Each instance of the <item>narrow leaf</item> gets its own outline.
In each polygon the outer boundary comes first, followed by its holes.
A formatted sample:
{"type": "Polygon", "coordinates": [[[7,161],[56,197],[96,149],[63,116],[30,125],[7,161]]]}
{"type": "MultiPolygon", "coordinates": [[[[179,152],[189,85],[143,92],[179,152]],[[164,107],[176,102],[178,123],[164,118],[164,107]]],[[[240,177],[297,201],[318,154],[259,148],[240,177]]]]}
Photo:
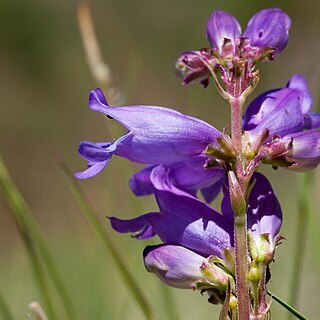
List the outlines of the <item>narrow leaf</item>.
{"type": "Polygon", "coordinates": [[[267,291],[267,293],[271,298],[277,302],[283,307],[296,317],[297,319],[304,320],[308,320],[307,318],[300,313],[299,312],[284,301],[272,293],[273,292],[267,291]]]}

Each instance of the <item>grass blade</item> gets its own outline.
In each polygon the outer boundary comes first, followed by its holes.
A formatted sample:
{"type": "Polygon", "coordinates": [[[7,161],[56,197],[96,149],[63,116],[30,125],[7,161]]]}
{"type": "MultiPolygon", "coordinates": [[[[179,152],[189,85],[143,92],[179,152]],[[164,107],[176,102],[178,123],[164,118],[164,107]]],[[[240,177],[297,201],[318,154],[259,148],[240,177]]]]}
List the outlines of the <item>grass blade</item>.
{"type": "Polygon", "coordinates": [[[139,306],[144,314],[146,319],[153,319],[153,315],[151,307],[138,286],[136,282],[129,272],[125,264],[119,255],[114,246],[106,231],[102,225],[97,218],[97,217],[85,198],[82,192],[65,163],[60,161],[61,166],[69,183],[70,187],[74,194],[80,206],[85,217],[88,221],[96,234],[103,244],[106,250],[112,257],[119,271],[122,276],[124,281],[128,287],[139,306]]]}
{"type": "Polygon", "coordinates": [[[10,320],[14,320],[14,318],[12,313],[4,298],[0,292],[0,311],[3,316],[3,319],[10,320]]]}
{"type": "MultiPolygon", "coordinates": [[[[0,158],[0,186],[3,190],[6,199],[12,211],[14,219],[26,235],[34,247],[31,248],[36,248],[56,289],[60,296],[69,320],[74,320],[78,319],[76,312],[71,299],[57,271],[56,267],[45,242],[44,237],[30,209],[16,186],[11,178],[1,157],[0,158]]],[[[36,254],[30,251],[34,260],[32,260],[34,264],[34,268],[40,267],[39,263],[36,259],[36,254]]],[[[39,275],[43,274],[39,268],[39,275]]]]}
{"type": "Polygon", "coordinates": [[[273,292],[267,291],[267,293],[271,298],[277,302],[287,310],[298,319],[303,320],[308,320],[305,316],[300,313],[299,312],[284,301],[272,293],[273,292]]]}

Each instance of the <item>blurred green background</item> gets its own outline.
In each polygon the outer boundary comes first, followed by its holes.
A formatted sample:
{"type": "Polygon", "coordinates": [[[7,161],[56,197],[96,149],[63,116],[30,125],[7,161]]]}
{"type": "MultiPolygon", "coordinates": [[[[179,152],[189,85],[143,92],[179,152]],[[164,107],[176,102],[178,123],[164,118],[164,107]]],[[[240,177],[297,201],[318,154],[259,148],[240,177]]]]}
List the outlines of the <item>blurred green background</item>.
{"type": "MultiPolygon", "coordinates": [[[[84,169],[85,163],[76,152],[80,140],[107,141],[117,137],[124,131],[119,125],[90,110],[87,105],[88,92],[97,86],[87,66],[77,23],[76,1],[0,0],[0,81],[1,103],[0,130],[0,150],[14,180],[32,209],[41,227],[60,274],[82,319],[143,319],[143,315],[132,298],[110,257],[105,251],[85,219],[70,190],[59,166],[54,159],[54,154],[59,153],[74,172],[84,169]]],[[[214,9],[224,9],[237,17],[244,28],[248,19],[261,8],[276,6],[286,11],[293,21],[288,47],[275,62],[261,65],[261,80],[255,93],[274,88],[284,86],[292,74],[301,73],[307,78],[313,97],[318,102],[320,36],[319,29],[320,4],[315,1],[244,1],[138,0],[134,1],[92,0],[90,3],[97,35],[104,58],[113,73],[114,83],[124,94],[126,104],[144,104],[168,106],[187,114],[201,118],[221,129],[228,123],[229,112],[227,103],[217,94],[213,84],[205,90],[199,86],[182,87],[174,72],[174,61],[181,52],[208,46],[205,36],[206,21],[214,9]]],[[[79,183],[132,273],[139,283],[152,306],[157,319],[216,319],[219,308],[208,304],[205,297],[196,292],[167,288],[154,276],[145,271],[142,259],[142,250],[147,243],[133,240],[129,236],[112,233],[105,216],[132,217],[156,208],[152,197],[140,199],[133,196],[128,189],[127,179],[139,166],[114,157],[106,170],[95,178],[79,183]]],[[[42,301],[34,279],[29,259],[4,198],[0,196],[0,291],[17,319],[27,319],[28,303],[34,300],[42,301]]],[[[272,265],[272,280],[269,289],[286,300],[289,296],[298,214],[297,202],[299,191],[297,182],[302,175],[264,167],[277,193],[284,212],[284,222],[282,233],[287,239],[277,250],[276,263],[272,265]]],[[[304,248],[302,282],[298,293],[299,301],[297,308],[311,319],[316,319],[320,311],[318,299],[320,284],[319,252],[314,238],[308,234],[304,248]]],[[[312,189],[314,222],[319,220],[319,169],[314,175],[314,185],[312,189]]],[[[54,290],[50,286],[58,319],[68,319],[54,290]]],[[[286,319],[287,313],[274,302],[272,306],[273,319],[286,319]]],[[[148,244],[160,242],[156,238],[148,244]]]]}

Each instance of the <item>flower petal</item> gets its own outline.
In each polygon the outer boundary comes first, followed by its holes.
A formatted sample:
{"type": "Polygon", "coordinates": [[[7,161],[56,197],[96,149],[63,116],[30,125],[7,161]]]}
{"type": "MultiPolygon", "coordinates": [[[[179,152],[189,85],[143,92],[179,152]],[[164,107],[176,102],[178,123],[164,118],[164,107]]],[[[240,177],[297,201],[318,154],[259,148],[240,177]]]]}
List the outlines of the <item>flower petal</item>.
{"type": "Polygon", "coordinates": [[[128,133],[112,143],[108,142],[104,143],[102,142],[94,143],[87,141],[83,141],[79,144],[78,151],[83,158],[88,161],[88,169],[82,172],[75,173],[75,176],[80,179],[86,179],[94,176],[98,174],[109,162],[112,156],[115,152],[119,144],[120,144],[129,137],[130,133],[128,133]]]}
{"type": "Polygon", "coordinates": [[[320,162],[320,131],[314,130],[305,131],[289,135],[284,137],[282,141],[292,141],[292,147],[285,155],[289,160],[295,162],[295,164],[285,168],[294,171],[306,171],[311,170],[318,166],[320,162]]]}
{"type": "Polygon", "coordinates": [[[190,289],[194,282],[200,281],[204,278],[200,270],[200,266],[206,261],[203,257],[181,246],[169,245],[164,245],[160,246],[152,246],[146,247],[143,254],[145,266],[148,271],[156,274],[165,284],[178,288],[190,289]]]}
{"type": "Polygon", "coordinates": [[[255,173],[252,178],[256,182],[251,192],[249,197],[248,216],[248,229],[250,229],[254,235],[270,234],[272,238],[275,238],[279,233],[282,223],[282,211],[278,200],[274,193],[270,183],[267,178],[263,175],[259,173],[255,173]]]}
{"type": "Polygon", "coordinates": [[[218,195],[222,189],[223,185],[225,181],[225,177],[226,177],[225,173],[224,173],[219,180],[212,184],[211,186],[204,188],[201,189],[201,193],[207,203],[211,203],[218,195]]]}
{"type": "Polygon", "coordinates": [[[304,129],[312,129],[319,128],[320,126],[320,114],[318,113],[312,112],[308,112],[308,113],[304,115],[305,120],[304,129]]]}
{"type": "Polygon", "coordinates": [[[293,75],[287,84],[286,88],[296,89],[300,93],[299,97],[300,105],[302,112],[305,114],[310,111],[311,108],[313,104],[313,98],[309,90],[306,80],[302,75],[296,74],[297,75],[293,75]]]}
{"type": "MultiPolygon", "coordinates": [[[[208,156],[197,156],[184,161],[177,162],[172,164],[162,165],[164,171],[163,172],[161,178],[170,181],[174,186],[183,191],[195,195],[197,190],[201,190],[204,195],[206,200],[210,202],[214,199],[219,192],[221,188],[225,174],[224,170],[218,162],[215,167],[205,168],[208,160],[208,156]]],[[[137,196],[152,194],[155,190],[150,178],[152,171],[156,168],[155,164],[144,168],[131,177],[129,183],[131,189],[137,196]]]]}
{"type": "Polygon", "coordinates": [[[285,47],[287,43],[289,35],[289,30],[291,26],[291,21],[289,17],[280,9],[276,8],[271,8],[262,10],[253,16],[248,23],[247,29],[245,31],[243,35],[249,39],[252,46],[255,46],[260,48],[264,48],[268,47],[277,49],[276,54],[281,52],[285,47]]]}
{"type": "Polygon", "coordinates": [[[211,15],[208,21],[207,26],[207,37],[212,47],[217,49],[221,55],[225,39],[230,40],[232,46],[235,50],[237,40],[240,36],[241,32],[241,27],[239,23],[236,18],[226,12],[219,10],[215,10],[211,15]]]}
{"type": "Polygon", "coordinates": [[[222,178],[225,174],[223,167],[219,164],[215,167],[205,168],[205,165],[209,157],[203,156],[199,156],[197,157],[191,158],[185,161],[174,163],[169,166],[169,174],[171,179],[173,179],[174,183],[177,187],[183,187],[191,189],[200,189],[208,187],[214,184],[222,178]]]}
{"type": "Polygon", "coordinates": [[[113,229],[118,232],[121,233],[133,233],[137,234],[134,237],[138,239],[142,239],[143,240],[151,237],[155,235],[155,233],[150,223],[151,219],[159,215],[159,213],[157,213],[151,212],[153,213],[149,213],[145,214],[133,219],[125,220],[114,217],[109,217],[110,222],[113,229]]]}
{"type": "Polygon", "coordinates": [[[108,159],[108,160],[91,164],[87,170],[81,172],[77,172],[75,175],[76,178],[81,179],[85,179],[90,178],[97,175],[97,174],[101,172],[108,163],[110,159],[108,159]]]}
{"type": "Polygon", "coordinates": [[[163,171],[159,165],[152,173],[151,179],[156,190],[156,197],[160,210],[160,215],[152,221],[152,225],[162,240],[166,243],[173,243],[182,245],[199,253],[206,255],[216,255],[220,256],[223,250],[230,247],[233,237],[233,223],[220,214],[211,207],[200,200],[176,188],[164,179],[160,178],[163,171]]]}
{"type": "Polygon", "coordinates": [[[257,134],[267,128],[269,131],[270,139],[275,135],[281,136],[303,130],[305,123],[303,111],[309,108],[309,91],[305,88],[296,86],[298,76],[293,76],[287,87],[280,89],[276,89],[265,92],[256,98],[248,107],[243,118],[243,128],[249,131],[253,139],[257,134]]]}
{"type": "Polygon", "coordinates": [[[145,167],[130,177],[129,184],[131,190],[135,195],[140,196],[148,195],[153,193],[155,189],[154,188],[151,182],[150,177],[152,171],[156,165],[151,165],[145,167]]]}

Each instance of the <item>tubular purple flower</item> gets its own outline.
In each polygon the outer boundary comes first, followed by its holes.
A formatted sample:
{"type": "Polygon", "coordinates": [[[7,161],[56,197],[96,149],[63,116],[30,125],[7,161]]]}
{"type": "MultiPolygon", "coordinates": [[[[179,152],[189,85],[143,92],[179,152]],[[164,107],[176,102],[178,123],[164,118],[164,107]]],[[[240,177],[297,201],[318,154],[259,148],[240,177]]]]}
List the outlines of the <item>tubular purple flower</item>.
{"type": "Polygon", "coordinates": [[[193,82],[200,82],[206,87],[208,84],[211,76],[217,77],[213,73],[221,72],[221,78],[226,86],[226,92],[230,95],[234,94],[232,90],[233,86],[231,79],[237,75],[233,74],[235,69],[242,68],[241,76],[243,93],[246,89],[253,88],[256,84],[258,80],[258,75],[255,69],[255,65],[259,62],[264,61],[272,61],[285,47],[288,41],[291,20],[281,9],[275,8],[260,11],[250,19],[248,26],[245,32],[241,35],[241,27],[237,19],[228,13],[221,10],[217,10],[213,12],[208,20],[206,30],[207,38],[211,45],[210,49],[206,48],[199,51],[189,51],[182,54],[176,61],[176,69],[177,75],[181,77],[184,85],[193,82]]]}
{"type": "Polygon", "coordinates": [[[175,245],[162,245],[158,246],[150,246],[146,247],[143,253],[145,266],[148,271],[155,274],[166,284],[173,287],[185,289],[190,289],[195,282],[205,282],[204,277],[200,270],[200,266],[207,260],[205,258],[183,247],[175,245]]]}
{"type": "Polygon", "coordinates": [[[88,165],[89,169],[81,173],[75,174],[79,178],[86,178],[91,177],[101,171],[107,164],[113,154],[135,162],[148,164],[167,163],[171,163],[191,158],[201,154],[206,148],[208,144],[212,143],[220,136],[220,132],[212,126],[201,120],[187,116],[168,108],[153,106],[131,106],[110,108],[107,103],[100,88],[90,92],[89,104],[91,109],[105,114],[110,118],[114,119],[119,122],[129,130],[128,133],[117,140],[113,143],[104,143],[95,144],[88,142],[82,142],[79,146],[79,152],[83,158],[89,161],[88,165]]]}
{"type": "Polygon", "coordinates": [[[263,131],[267,130],[269,135],[266,141],[262,142],[262,146],[258,156],[263,162],[282,167],[296,171],[306,171],[315,168],[319,163],[319,131],[314,130],[320,127],[320,114],[316,113],[310,111],[313,101],[305,80],[301,75],[294,75],[290,80],[285,88],[271,90],[258,96],[249,106],[246,111],[243,118],[243,127],[247,132],[251,145],[260,136],[263,131]],[[303,131],[307,128],[312,130],[303,131]]]}
{"type": "Polygon", "coordinates": [[[276,49],[275,54],[278,54],[285,48],[288,41],[289,34],[289,30],[291,26],[291,20],[281,9],[277,8],[271,8],[262,10],[256,14],[251,18],[245,31],[243,36],[250,40],[250,45],[255,47],[264,48],[268,47],[276,49]]]}
{"type": "Polygon", "coordinates": [[[218,49],[219,54],[223,54],[224,46],[228,45],[232,54],[235,54],[236,43],[241,34],[241,27],[239,23],[236,18],[222,10],[217,10],[212,13],[207,23],[207,37],[212,47],[218,49]]]}

